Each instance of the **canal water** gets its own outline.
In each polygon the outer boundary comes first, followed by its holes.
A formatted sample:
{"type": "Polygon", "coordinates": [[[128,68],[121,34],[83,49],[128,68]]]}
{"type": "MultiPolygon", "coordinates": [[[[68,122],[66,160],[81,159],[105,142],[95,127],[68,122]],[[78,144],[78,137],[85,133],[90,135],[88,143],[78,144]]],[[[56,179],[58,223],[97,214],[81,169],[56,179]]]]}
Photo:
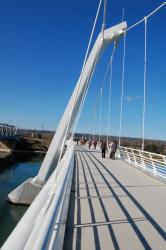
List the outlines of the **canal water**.
{"type": "Polygon", "coordinates": [[[36,176],[40,167],[42,161],[44,157],[44,155],[35,155],[31,156],[27,154],[25,155],[17,155],[6,157],[1,161],[1,158],[0,161],[0,248],[2,245],[25,212],[27,210],[28,206],[11,204],[6,202],[7,194],[10,192],[20,184],[26,180],[27,178],[36,176]]]}

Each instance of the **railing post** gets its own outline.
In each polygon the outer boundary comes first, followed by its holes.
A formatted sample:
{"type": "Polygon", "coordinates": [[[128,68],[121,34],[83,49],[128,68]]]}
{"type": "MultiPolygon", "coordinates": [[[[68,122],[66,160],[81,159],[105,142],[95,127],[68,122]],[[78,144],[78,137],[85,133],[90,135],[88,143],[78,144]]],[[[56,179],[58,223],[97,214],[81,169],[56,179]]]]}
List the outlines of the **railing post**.
{"type": "Polygon", "coordinates": [[[135,165],[137,165],[136,157],[135,156],[134,151],[135,150],[131,149],[132,151],[132,153],[134,160],[135,165]]]}
{"type": "Polygon", "coordinates": [[[131,161],[130,157],[128,153],[128,148],[125,148],[126,153],[127,157],[129,163],[131,163],[131,161]]]}
{"type": "Polygon", "coordinates": [[[143,158],[143,151],[139,151],[139,153],[141,160],[143,168],[146,170],[146,166],[143,158]]]}
{"type": "Polygon", "coordinates": [[[166,165],[166,156],[163,156],[163,160],[166,165]]]}
{"type": "Polygon", "coordinates": [[[166,180],[166,156],[145,151],[120,146],[119,148],[122,156],[121,159],[123,159],[128,163],[131,165],[142,168],[142,170],[150,173],[155,177],[161,178],[165,180],[166,180]]]}
{"type": "Polygon", "coordinates": [[[117,158],[120,159],[121,159],[121,147],[119,145],[117,152],[117,158]]]}
{"type": "Polygon", "coordinates": [[[153,172],[156,177],[157,173],[157,172],[154,161],[153,162],[153,158],[150,152],[149,155],[149,156],[151,160],[153,168],[153,172]]]}

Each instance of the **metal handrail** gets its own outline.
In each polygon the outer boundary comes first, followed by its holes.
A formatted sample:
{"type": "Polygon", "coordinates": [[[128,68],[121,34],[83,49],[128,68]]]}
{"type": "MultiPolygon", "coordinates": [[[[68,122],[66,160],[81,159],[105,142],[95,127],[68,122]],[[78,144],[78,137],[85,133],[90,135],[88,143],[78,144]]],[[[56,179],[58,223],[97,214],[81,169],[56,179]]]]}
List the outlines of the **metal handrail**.
{"type": "Polygon", "coordinates": [[[153,155],[158,157],[165,158],[166,158],[166,155],[159,154],[151,152],[139,150],[139,149],[132,148],[121,146],[118,148],[124,148],[125,149],[137,151],[137,152],[141,152],[153,155]]]}
{"type": "Polygon", "coordinates": [[[142,169],[148,173],[153,175],[153,176],[161,178],[165,180],[166,180],[166,156],[159,154],[149,152],[136,149],[120,146],[118,147],[119,151],[119,155],[120,159],[121,159],[129,163],[129,164],[139,168],[142,169]],[[155,159],[153,158],[155,155],[155,159]]]}
{"type": "MultiPolygon", "coordinates": [[[[165,165],[164,159],[163,162],[159,160],[153,158],[149,158],[143,155],[141,157],[142,158],[149,160],[149,159],[152,160],[157,163],[160,163],[165,165]]],[[[135,156],[133,157],[139,158],[141,158],[139,157],[141,156],[133,153],[135,152],[128,152],[128,154],[133,155],[135,156]]],[[[151,155],[151,153],[148,154],[151,155]]],[[[141,151],[142,153],[142,150],[141,151]]],[[[144,151],[143,150],[143,152],[144,152],[144,151]]],[[[147,153],[147,152],[146,151],[146,153],[147,153]]]]}
{"type": "Polygon", "coordinates": [[[53,173],[45,185],[31,205],[13,231],[0,250],[7,250],[11,249],[20,250],[22,249],[27,250],[61,249],[63,244],[64,232],[69,200],[73,171],[74,163],[74,154],[75,144],[71,142],[62,159],[60,163],[59,169],[58,176],[56,176],[56,169],[53,173]]]}

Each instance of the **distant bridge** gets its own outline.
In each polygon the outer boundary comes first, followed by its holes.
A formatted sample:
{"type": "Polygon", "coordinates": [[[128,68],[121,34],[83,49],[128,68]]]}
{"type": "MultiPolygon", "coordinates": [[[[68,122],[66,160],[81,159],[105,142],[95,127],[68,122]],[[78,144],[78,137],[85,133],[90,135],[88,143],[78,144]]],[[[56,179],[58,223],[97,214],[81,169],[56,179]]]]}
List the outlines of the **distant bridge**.
{"type": "Polygon", "coordinates": [[[0,123],[0,137],[11,137],[16,135],[17,134],[17,130],[15,126],[13,125],[8,124],[0,123]]]}

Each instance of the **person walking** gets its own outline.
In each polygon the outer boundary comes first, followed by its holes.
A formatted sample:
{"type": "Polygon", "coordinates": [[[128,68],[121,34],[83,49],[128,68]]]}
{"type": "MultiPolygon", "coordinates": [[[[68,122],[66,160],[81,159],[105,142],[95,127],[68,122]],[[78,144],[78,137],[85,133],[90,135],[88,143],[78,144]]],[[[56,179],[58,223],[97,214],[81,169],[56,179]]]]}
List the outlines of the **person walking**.
{"type": "Polygon", "coordinates": [[[113,142],[111,142],[108,147],[109,158],[110,157],[111,159],[111,155],[113,142]]]}
{"type": "Polygon", "coordinates": [[[94,138],[93,143],[94,148],[96,151],[97,142],[94,138]]]}
{"type": "Polygon", "coordinates": [[[117,149],[117,145],[116,141],[113,141],[112,145],[111,143],[111,147],[110,158],[114,160],[115,160],[115,154],[117,149]]]}
{"type": "Polygon", "coordinates": [[[105,158],[105,153],[107,149],[107,146],[106,141],[102,141],[101,145],[102,157],[103,158],[105,158]]]}
{"type": "Polygon", "coordinates": [[[89,150],[91,148],[92,142],[90,139],[89,144],[89,150]]]}

